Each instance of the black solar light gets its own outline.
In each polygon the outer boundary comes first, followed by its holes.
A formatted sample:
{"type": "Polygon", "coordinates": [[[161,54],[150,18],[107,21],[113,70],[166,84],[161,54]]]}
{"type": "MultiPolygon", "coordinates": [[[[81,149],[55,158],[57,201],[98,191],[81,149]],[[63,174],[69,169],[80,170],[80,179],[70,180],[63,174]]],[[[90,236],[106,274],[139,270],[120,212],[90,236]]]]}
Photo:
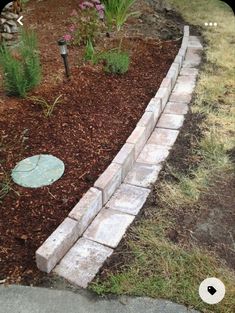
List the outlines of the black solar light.
{"type": "Polygon", "coordinates": [[[70,74],[68,62],[68,53],[67,44],[65,39],[60,39],[58,42],[59,47],[60,49],[60,53],[63,59],[64,63],[64,65],[67,78],[68,76],[69,78],[70,74]]]}

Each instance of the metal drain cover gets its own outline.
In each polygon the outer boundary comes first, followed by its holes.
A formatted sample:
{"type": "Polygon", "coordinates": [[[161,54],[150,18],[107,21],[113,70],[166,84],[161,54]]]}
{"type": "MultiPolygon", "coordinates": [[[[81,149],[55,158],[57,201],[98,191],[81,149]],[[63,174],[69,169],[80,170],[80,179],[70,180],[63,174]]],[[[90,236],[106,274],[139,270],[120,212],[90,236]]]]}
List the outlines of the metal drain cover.
{"type": "Polygon", "coordinates": [[[19,185],[25,187],[34,188],[38,188],[44,186],[50,185],[57,180],[63,175],[65,167],[63,162],[59,159],[51,155],[44,154],[34,155],[36,156],[29,157],[19,162],[12,171],[11,175],[14,182],[19,185]]]}

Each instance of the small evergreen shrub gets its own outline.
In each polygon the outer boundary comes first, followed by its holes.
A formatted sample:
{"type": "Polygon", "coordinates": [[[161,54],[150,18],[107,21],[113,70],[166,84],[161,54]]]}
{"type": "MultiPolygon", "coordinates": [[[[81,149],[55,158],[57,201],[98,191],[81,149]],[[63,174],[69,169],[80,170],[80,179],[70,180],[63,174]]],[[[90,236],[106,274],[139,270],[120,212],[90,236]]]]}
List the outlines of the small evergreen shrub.
{"type": "Polygon", "coordinates": [[[40,82],[41,74],[41,68],[38,54],[37,49],[37,42],[36,35],[31,31],[22,31],[21,36],[20,47],[16,53],[12,53],[9,47],[3,44],[0,48],[0,67],[2,68],[4,81],[3,83],[7,93],[10,95],[25,97],[28,91],[34,87],[40,82]]]}
{"type": "Polygon", "coordinates": [[[105,61],[105,65],[104,70],[108,73],[119,74],[123,74],[127,72],[129,68],[130,61],[129,54],[125,52],[113,51],[111,51],[103,55],[103,60],[105,61]]]}

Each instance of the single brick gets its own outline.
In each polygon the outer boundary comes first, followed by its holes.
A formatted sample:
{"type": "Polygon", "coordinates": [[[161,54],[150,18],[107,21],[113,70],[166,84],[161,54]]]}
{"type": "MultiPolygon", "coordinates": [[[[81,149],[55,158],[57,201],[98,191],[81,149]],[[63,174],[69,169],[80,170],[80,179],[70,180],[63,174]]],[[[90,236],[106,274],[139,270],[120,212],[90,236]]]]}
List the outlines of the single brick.
{"type": "Polygon", "coordinates": [[[102,199],[102,192],[99,190],[93,187],[91,187],[80,200],[73,209],[69,212],[69,217],[74,219],[78,221],[79,229],[79,234],[81,235],[89,225],[91,222],[101,209],[103,204],[102,199]]]}
{"type": "Polygon", "coordinates": [[[175,130],[168,129],[162,128],[156,128],[153,132],[147,143],[148,144],[162,145],[163,146],[172,147],[176,140],[179,133],[179,131],[175,130]]]}
{"type": "Polygon", "coordinates": [[[123,145],[123,146],[116,156],[113,160],[112,162],[121,165],[122,169],[122,182],[131,168],[134,162],[135,158],[134,151],[135,153],[135,148],[134,144],[127,143],[123,145]]]}
{"type": "Polygon", "coordinates": [[[146,129],[145,127],[136,126],[132,133],[131,134],[126,141],[127,143],[135,145],[134,146],[134,155],[135,159],[137,158],[140,152],[145,144],[147,140],[146,129]]]}
{"type": "Polygon", "coordinates": [[[128,174],[124,181],[124,182],[129,184],[146,188],[148,188],[157,180],[158,176],[159,173],[161,169],[161,165],[157,165],[140,163],[136,162],[133,167],[131,171],[128,174]]]}
{"type": "Polygon", "coordinates": [[[178,76],[179,72],[179,70],[180,68],[178,63],[173,62],[166,76],[166,78],[171,78],[172,80],[172,86],[174,86],[178,76]]]}
{"type": "Polygon", "coordinates": [[[196,83],[196,78],[192,76],[179,76],[177,80],[177,82],[173,90],[174,93],[187,94],[191,94],[193,91],[195,87],[196,83]]]}
{"type": "Polygon", "coordinates": [[[193,76],[196,80],[196,78],[198,74],[199,70],[195,68],[186,68],[188,67],[184,68],[186,67],[182,68],[180,72],[180,76],[193,76]]]}
{"type": "Polygon", "coordinates": [[[169,153],[169,149],[165,146],[162,146],[150,144],[146,144],[144,148],[140,154],[137,160],[137,162],[141,163],[154,164],[159,164],[165,161],[169,153]]]}
{"type": "MultiPolygon", "coordinates": [[[[183,61],[185,57],[187,49],[188,48],[182,47],[179,49],[179,51],[177,55],[182,57],[183,58],[182,62],[184,62],[183,61]]],[[[182,67],[182,63],[181,62],[181,64],[182,67]]]]}
{"type": "Polygon", "coordinates": [[[184,36],[189,36],[189,27],[190,26],[186,25],[184,27],[184,36]]]}
{"type": "Polygon", "coordinates": [[[108,167],[100,176],[96,181],[94,184],[94,186],[101,190],[102,194],[103,204],[105,204],[109,199],[117,188],[121,183],[122,168],[119,164],[113,163],[111,163],[108,167]]]}
{"type": "Polygon", "coordinates": [[[174,87],[176,80],[178,75],[176,70],[172,69],[168,69],[170,70],[168,71],[166,77],[171,78],[172,82],[172,87],[174,87]]]}
{"type": "Polygon", "coordinates": [[[117,211],[112,210],[104,208],[100,212],[97,216],[93,221],[84,234],[85,238],[92,240],[110,247],[112,248],[116,248],[126,231],[129,226],[134,220],[134,216],[117,211]]]}
{"type": "Polygon", "coordinates": [[[172,114],[176,114],[181,115],[187,114],[189,108],[187,104],[188,103],[180,102],[168,102],[165,108],[164,113],[172,114]]]}
{"type": "Polygon", "coordinates": [[[188,48],[187,51],[185,59],[183,63],[183,68],[191,68],[198,67],[200,65],[201,61],[201,50],[196,48],[188,48]]]}
{"type": "Polygon", "coordinates": [[[152,98],[147,107],[145,111],[148,112],[153,112],[154,116],[154,123],[155,125],[160,116],[162,111],[162,106],[161,99],[153,98],[152,98]]]}
{"type": "Polygon", "coordinates": [[[200,41],[199,37],[195,36],[189,36],[189,40],[188,45],[189,48],[194,48],[201,49],[202,51],[203,47],[200,41]]]}
{"type": "Polygon", "coordinates": [[[191,99],[192,99],[192,95],[195,85],[195,78],[192,76],[180,76],[179,78],[178,76],[177,82],[170,97],[169,101],[172,102],[183,102],[187,104],[190,103],[191,99]]]}
{"type": "Polygon", "coordinates": [[[78,239],[80,230],[79,231],[78,222],[70,218],[66,218],[58,227],[47,239],[38,249],[36,252],[36,260],[37,266],[41,271],[49,273],[53,269],[60,259],[64,256],[74,243],[78,239]]]}
{"type": "Polygon", "coordinates": [[[158,90],[155,96],[155,99],[159,99],[161,102],[161,109],[164,110],[164,108],[167,102],[171,92],[171,86],[166,87],[168,88],[160,87],[158,90]]]}
{"type": "Polygon", "coordinates": [[[174,60],[174,63],[178,63],[180,67],[181,68],[183,61],[183,56],[179,55],[177,55],[174,60]]]}
{"type": "Polygon", "coordinates": [[[189,44],[189,36],[184,36],[182,42],[181,47],[183,48],[187,48],[189,44]]]}
{"type": "Polygon", "coordinates": [[[138,123],[137,122],[137,126],[144,127],[146,128],[146,138],[148,138],[152,132],[155,126],[154,119],[154,113],[152,112],[145,112],[142,116],[138,123]]]}
{"type": "Polygon", "coordinates": [[[108,208],[126,213],[133,215],[137,215],[143,206],[150,192],[150,189],[143,188],[126,184],[122,184],[119,188],[110,199],[107,204],[107,208],[108,208]]]}
{"type": "Polygon", "coordinates": [[[72,283],[85,289],[93,279],[107,258],[110,257],[113,251],[112,249],[90,240],[84,238],[80,238],[76,243],[64,257],[61,261],[56,267],[54,271],[58,275],[63,277],[71,283],[72,283]]]}
{"type": "Polygon", "coordinates": [[[159,128],[176,129],[176,130],[182,127],[184,119],[184,115],[171,114],[167,114],[163,113],[161,117],[157,124],[158,129],[159,128]]]}
{"type": "Polygon", "coordinates": [[[165,77],[162,82],[160,86],[160,87],[167,88],[170,90],[173,88],[172,83],[172,79],[167,77],[165,77]]]}
{"type": "Polygon", "coordinates": [[[170,68],[171,69],[176,70],[177,73],[177,77],[178,76],[180,68],[179,64],[174,62],[173,62],[170,68]]]}
{"type": "Polygon", "coordinates": [[[173,92],[172,93],[169,99],[169,102],[186,103],[187,105],[191,102],[192,98],[192,94],[188,94],[182,93],[183,94],[173,92]]]}

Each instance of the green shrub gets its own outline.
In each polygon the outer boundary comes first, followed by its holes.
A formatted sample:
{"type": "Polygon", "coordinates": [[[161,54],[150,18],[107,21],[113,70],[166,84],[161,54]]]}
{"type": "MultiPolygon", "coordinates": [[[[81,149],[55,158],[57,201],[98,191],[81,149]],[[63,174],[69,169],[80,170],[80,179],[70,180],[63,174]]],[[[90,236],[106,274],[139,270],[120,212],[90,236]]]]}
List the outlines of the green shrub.
{"type": "Polygon", "coordinates": [[[41,68],[38,54],[37,49],[37,42],[36,37],[34,33],[30,31],[23,31],[21,34],[20,46],[17,52],[14,55],[9,48],[3,44],[0,48],[0,67],[2,68],[4,81],[4,86],[8,94],[18,96],[25,97],[28,91],[34,87],[40,82],[41,74],[41,68]]]}
{"type": "Polygon", "coordinates": [[[102,58],[105,62],[105,66],[104,68],[106,72],[116,74],[123,74],[127,72],[129,68],[130,60],[128,53],[124,52],[115,51],[111,51],[106,53],[102,56],[102,58]]]}
{"type": "Polygon", "coordinates": [[[102,13],[96,7],[98,4],[95,5],[93,2],[85,1],[79,5],[79,10],[73,10],[70,20],[71,24],[69,28],[67,33],[64,35],[64,39],[69,43],[76,45],[86,45],[88,40],[94,44],[97,39],[100,35],[104,28],[101,17],[98,13],[102,13]]]}
{"type": "Polygon", "coordinates": [[[138,14],[138,12],[130,12],[130,10],[133,5],[136,1],[137,0],[102,0],[102,2],[105,6],[105,18],[107,22],[109,27],[113,25],[115,25],[118,31],[120,30],[123,25],[127,20],[130,16],[134,16],[138,14]]]}

